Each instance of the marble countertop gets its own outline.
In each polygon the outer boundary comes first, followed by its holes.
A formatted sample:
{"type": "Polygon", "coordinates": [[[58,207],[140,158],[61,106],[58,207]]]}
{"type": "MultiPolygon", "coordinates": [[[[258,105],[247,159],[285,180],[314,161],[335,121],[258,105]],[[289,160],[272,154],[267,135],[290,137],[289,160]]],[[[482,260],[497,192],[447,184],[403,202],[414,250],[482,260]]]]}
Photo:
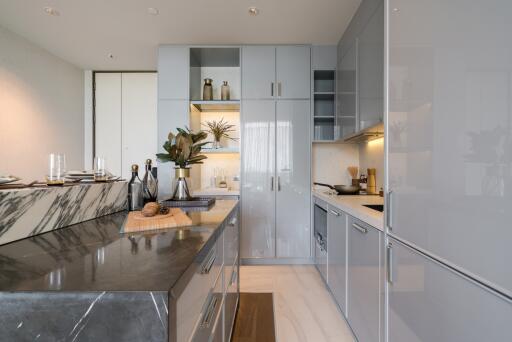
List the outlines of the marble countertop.
{"type": "Polygon", "coordinates": [[[238,200],[217,200],[215,205],[208,211],[194,211],[188,213],[194,225],[186,228],[186,234],[178,236],[177,229],[171,229],[139,233],[123,234],[119,232],[127,215],[126,211],[109,215],[0,246],[0,291],[65,291],[69,292],[96,291],[170,291],[186,270],[209,248],[203,248],[208,244],[212,244],[215,240],[210,238],[216,234],[221,224],[237,206],[238,200]]]}
{"type": "Polygon", "coordinates": [[[383,231],[384,221],[384,213],[363,206],[363,204],[384,204],[384,199],[377,195],[333,195],[324,190],[313,189],[312,195],[341,210],[354,217],[359,219],[380,230],[383,231]]]}

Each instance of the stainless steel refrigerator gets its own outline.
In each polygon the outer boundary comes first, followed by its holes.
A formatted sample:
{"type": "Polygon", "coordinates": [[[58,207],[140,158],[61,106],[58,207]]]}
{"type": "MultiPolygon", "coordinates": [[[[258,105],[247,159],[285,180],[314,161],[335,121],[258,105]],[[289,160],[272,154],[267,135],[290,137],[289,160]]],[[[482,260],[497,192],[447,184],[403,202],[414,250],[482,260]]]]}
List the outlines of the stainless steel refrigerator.
{"type": "Polygon", "coordinates": [[[386,118],[387,212],[388,257],[387,262],[387,336],[389,342],[442,341],[512,341],[512,0],[387,0],[386,4],[387,50],[386,72],[387,112],[386,118]]]}

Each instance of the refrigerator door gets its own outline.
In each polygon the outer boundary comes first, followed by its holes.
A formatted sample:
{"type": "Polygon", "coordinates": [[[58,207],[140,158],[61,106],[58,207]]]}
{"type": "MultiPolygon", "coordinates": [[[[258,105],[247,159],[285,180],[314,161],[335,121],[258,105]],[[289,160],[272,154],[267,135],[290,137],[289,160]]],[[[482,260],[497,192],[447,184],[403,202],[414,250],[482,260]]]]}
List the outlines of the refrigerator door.
{"type": "Polygon", "coordinates": [[[242,258],[275,257],[275,134],[275,100],[243,100],[242,133],[242,144],[241,189],[242,193],[241,210],[242,219],[240,252],[242,258]]]}
{"type": "Polygon", "coordinates": [[[388,189],[392,191],[388,207],[391,212],[388,232],[411,244],[415,245],[492,287],[512,296],[512,274],[510,270],[512,231],[512,46],[510,42],[512,1],[494,0],[483,2],[479,0],[414,0],[410,1],[390,0],[388,16],[389,32],[388,125],[386,136],[388,143],[388,189]]]}
{"type": "Polygon", "coordinates": [[[391,239],[393,262],[392,283],[388,285],[389,296],[388,319],[388,341],[399,342],[471,342],[494,341],[512,341],[512,303],[478,285],[474,282],[404,245],[395,240],[391,239]]]}

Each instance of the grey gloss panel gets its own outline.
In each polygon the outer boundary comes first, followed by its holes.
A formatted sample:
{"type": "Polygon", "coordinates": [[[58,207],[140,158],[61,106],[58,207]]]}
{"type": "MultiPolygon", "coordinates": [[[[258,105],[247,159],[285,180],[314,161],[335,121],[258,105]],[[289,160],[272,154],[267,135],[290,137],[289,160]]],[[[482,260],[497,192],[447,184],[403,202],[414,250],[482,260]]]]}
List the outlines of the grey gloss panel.
{"type": "Polygon", "coordinates": [[[2,341],[39,341],[43,342],[66,341],[112,341],[135,342],[143,341],[154,342],[163,342],[168,340],[168,299],[167,292],[134,292],[130,293],[118,292],[56,293],[49,292],[37,293],[10,293],[0,292],[0,328],[2,341]]]}
{"type": "Polygon", "coordinates": [[[273,46],[243,46],[242,51],[242,99],[270,99],[277,95],[276,83],[276,78],[275,74],[276,70],[276,48],[273,46]]]}
{"type": "Polygon", "coordinates": [[[190,63],[189,57],[190,51],[189,47],[185,46],[163,45],[158,48],[158,99],[167,99],[188,100],[189,96],[188,91],[190,63]]]}
{"type": "Polygon", "coordinates": [[[380,249],[381,247],[381,235],[380,231],[366,224],[361,221],[349,216],[348,221],[348,291],[347,310],[348,321],[351,327],[359,341],[372,342],[376,342],[381,341],[381,323],[382,319],[381,310],[382,302],[380,285],[382,284],[381,271],[383,269],[380,249]],[[366,229],[366,233],[359,231],[356,226],[366,229]]]}
{"type": "Polygon", "coordinates": [[[276,66],[277,96],[281,99],[310,99],[311,95],[311,90],[310,86],[311,78],[311,50],[310,46],[276,46],[276,66]]]}
{"type": "Polygon", "coordinates": [[[340,215],[338,216],[329,211],[327,221],[328,227],[328,285],[335,298],[337,303],[344,314],[347,315],[347,306],[346,302],[347,298],[347,288],[346,284],[347,278],[347,214],[337,209],[329,208],[340,215]]]}
{"type": "Polygon", "coordinates": [[[389,284],[389,341],[398,342],[470,342],[493,341],[512,341],[512,303],[487,290],[449,269],[396,241],[391,240],[393,252],[393,284],[389,284]]]}
{"type": "Polygon", "coordinates": [[[512,228],[512,143],[512,89],[511,85],[512,63],[512,46],[510,42],[512,2],[504,0],[476,1],[449,0],[413,1],[389,0],[389,81],[388,148],[389,188],[392,192],[392,232],[401,239],[413,244],[512,297],[512,275],[510,271],[512,228]]]}

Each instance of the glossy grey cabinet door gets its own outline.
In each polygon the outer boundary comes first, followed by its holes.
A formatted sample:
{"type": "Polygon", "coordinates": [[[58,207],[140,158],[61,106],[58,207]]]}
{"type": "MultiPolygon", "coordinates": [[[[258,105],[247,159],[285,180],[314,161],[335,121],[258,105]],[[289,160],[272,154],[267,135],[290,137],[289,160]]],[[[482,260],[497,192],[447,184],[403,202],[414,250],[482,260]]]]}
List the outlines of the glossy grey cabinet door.
{"type": "Polygon", "coordinates": [[[310,99],[311,95],[311,85],[310,81],[311,75],[311,50],[310,46],[276,46],[276,70],[277,92],[277,97],[283,99],[310,99]]]}
{"type": "Polygon", "coordinates": [[[311,241],[310,216],[310,144],[308,139],[310,126],[310,100],[284,100],[276,102],[276,176],[276,256],[291,258],[308,258],[312,255],[310,251],[311,241]]]}
{"type": "Polygon", "coordinates": [[[340,59],[337,70],[337,84],[336,89],[337,93],[336,110],[336,138],[342,138],[348,135],[352,134],[356,131],[357,109],[357,54],[358,44],[356,39],[346,53],[340,59]]]}
{"type": "Polygon", "coordinates": [[[190,60],[189,59],[189,47],[185,46],[163,45],[158,48],[158,99],[167,99],[188,100],[190,60]]]}
{"type": "Polygon", "coordinates": [[[455,272],[439,264],[398,242],[391,238],[393,261],[393,283],[389,285],[389,341],[398,342],[470,342],[493,341],[512,341],[512,303],[505,300],[455,272]]]}
{"type": "Polygon", "coordinates": [[[388,148],[389,188],[392,192],[392,233],[467,272],[472,274],[490,286],[502,290],[512,297],[512,274],[510,270],[512,231],[512,174],[511,170],[512,93],[510,82],[512,70],[512,46],[510,42],[512,1],[494,0],[484,1],[470,0],[462,2],[453,0],[409,1],[389,0],[389,81],[388,148]]]}
{"type": "Polygon", "coordinates": [[[383,88],[384,84],[384,4],[382,0],[381,4],[366,24],[359,36],[358,43],[358,103],[359,123],[358,130],[362,130],[382,122],[383,120],[384,102],[383,104],[384,92],[383,88]]]}
{"type": "Polygon", "coordinates": [[[347,255],[347,215],[338,209],[329,207],[327,220],[328,236],[328,285],[336,300],[342,312],[346,314],[346,307],[347,255]]]}
{"type": "Polygon", "coordinates": [[[277,87],[275,78],[276,72],[276,63],[275,46],[242,46],[242,99],[270,99],[277,95],[277,87]]]}
{"type": "Polygon", "coordinates": [[[276,189],[275,160],[275,100],[246,100],[241,102],[243,110],[242,117],[242,139],[241,194],[242,198],[241,203],[242,226],[241,239],[241,258],[268,257],[275,258],[275,193],[276,189]]]}
{"type": "Polygon", "coordinates": [[[361,221],[349,216],[348,221],[348,278],[347,313],[348,321],[358,340],[366,342],[376,342],[381,341],[382,300],[381,293],[381,285],[383,282],[381,275],[382,268],[381,247],[381,233],[376,229],[366,224],[361,221]]]}

